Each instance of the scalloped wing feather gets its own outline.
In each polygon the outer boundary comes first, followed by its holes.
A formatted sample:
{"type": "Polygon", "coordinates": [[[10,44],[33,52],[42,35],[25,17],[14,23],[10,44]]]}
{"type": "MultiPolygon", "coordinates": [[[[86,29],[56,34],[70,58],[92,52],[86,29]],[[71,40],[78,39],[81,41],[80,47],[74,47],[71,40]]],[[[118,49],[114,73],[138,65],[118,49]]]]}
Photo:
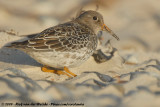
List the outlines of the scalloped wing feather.
{"type": "Polygon", "coordinates": [[[36,36],[33,37],[35,38],[29,38],[31,39],[21,42],[15,42],[9,47],[20,48],[32,50],[49,50],[54,51],[52,50],[59,51],[75,51],[76,49],[80,49],[84,47],[88,47],[87,46],[92,43],[90,43],[90,36],[88,35],[95,35],[92,31],[84,26],[75,25],[72,23],[65,23],[67,24],[60,25],[53,27],[47,29],[42,32],[36,36]]]}

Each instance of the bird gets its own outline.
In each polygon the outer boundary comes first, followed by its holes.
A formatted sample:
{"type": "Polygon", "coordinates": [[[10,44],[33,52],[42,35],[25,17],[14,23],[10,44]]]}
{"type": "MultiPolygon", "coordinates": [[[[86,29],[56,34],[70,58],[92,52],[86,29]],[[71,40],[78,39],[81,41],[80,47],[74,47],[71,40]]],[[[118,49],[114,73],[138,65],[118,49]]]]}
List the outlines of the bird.
{"type": "Polygon", "coordinates": [[[96,50],[98,42],[98,37],[97,35],[99,31],[105,31],[109,32],[112,36],[119,40],[118,36],[110,29],[104,24],[103,16],[98,12],[96,11],[90,10],[86,10],[88,11],[84,11],[78,16],[74,19],[70,21],[48,28],[39,33],[32,35],[28,35],[29,39],[22,41],[18,41],[13,42],[5,47],[18,49],[26,53],[38,62],[42,64],[41,70],[45,72],[51,72],[60,75],[66,75],[69,77],[76,77],[77,75],[71,72],[68,68],[70,68],[78,66],[85,62],[94,52],[96,50]]]}

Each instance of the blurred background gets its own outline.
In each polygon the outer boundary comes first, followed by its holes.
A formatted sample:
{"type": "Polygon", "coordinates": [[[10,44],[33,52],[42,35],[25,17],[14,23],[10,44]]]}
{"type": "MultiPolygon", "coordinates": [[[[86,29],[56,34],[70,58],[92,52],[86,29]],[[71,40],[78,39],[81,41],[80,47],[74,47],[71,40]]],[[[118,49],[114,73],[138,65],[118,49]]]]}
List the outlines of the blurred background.
{"type": "Polygon", "coordinates": [[[153,51],[160,52],[160,4],[159,0],[13,0],[0,0],[0,30],[6,30],[12,29],[20,35],[24,35],[34,33],[40,32],[45,29],[52,26],[68,21],[75,17],[77,12],[82,8],[85,10],[98,10],[104,17],[105,24],[107,25],[120,37],[121,41],[119,42],[115,42],[116,40],[107,33],[102,34],[108,36],[104,36],[105,40],[110,39],[114,42],[113,45],[120,50],[124,50],[141,51],[153,51]]]}
{"type": "MultiPolygon", "coordinates": [[[[38,102],[50,101],[51,102],[55,100],[60,101],[69,101],[79,99],[78,101],[85,102],[93,107],[97,107],[100,105],[109,105],[109,107],[125,107],[126,104],[130,107],[138,107],[140,102],[145,107],[151,107],[155,104],[159,105],[160,94],[159,87],[160,79],[159,75],[160,65],[160,24],[160,0],[0,0],[0,32],[11,31],[19,35],[25,35],[40,32],[47,28],[70,20],[76,17],[77,12],[82,8],[84,10],[96,10],[103,15],[105,24],[116,33],[120,40],[118,41],[107,33],[103,31],[104,43],[108,40],[111,40],[111,44],[117,49],[119,54],[129,63],[123,68],[114,69],[115,63],[121,64],[119,56],[115,54],[111,61],[104,65],[102,69],[97,69],[100,71],[104,70],[104,72],[81,73],[75,80],[67,81],[61,84],[54,83],[54,80],[62,80],[58,75],[49,74],[41,72],[40,67],[36,67],[37,63],[27,56],[20,52],[15,50],[0,49],[0,88],[1,90],[0,101],[8,100],[24,101],[26,100],[38,102]],[[121,76],[120,74],[129,75],[123,78],[130,82],[124,84],[112,82],[117,74],[121,76]],[[25,67],[20,68],[19,65],[30,65],[25,67]],[[139,73],[139,68],[142,68],[143,72],[139,73]],[[111,75],[115,74],[112,79],[109,75],[111,75]],[[15,69],[8,70],[9,66],[10,67],[15,69]],[[72,99],[66,99],[69,95],[72,99]],[[15,90],[16,94],[11,95],[15,90]],[[148,65],[149,69],[145,69],[148,65]],[[14,70],[18,68],[19,70],[14,70]],[[111,72],[109,74],[110,68],[111,72]]],[[[0,34],[0,47],[9,42],[13,41],[16,36],[3,33],[0,34]]],[[[84,71],[80,69],[74,71],[84,71]]],[[[89,62],[89,67],[92,64],[89,62]]],[[[85,68],[88,68],[87,63],[85,68]]]]}

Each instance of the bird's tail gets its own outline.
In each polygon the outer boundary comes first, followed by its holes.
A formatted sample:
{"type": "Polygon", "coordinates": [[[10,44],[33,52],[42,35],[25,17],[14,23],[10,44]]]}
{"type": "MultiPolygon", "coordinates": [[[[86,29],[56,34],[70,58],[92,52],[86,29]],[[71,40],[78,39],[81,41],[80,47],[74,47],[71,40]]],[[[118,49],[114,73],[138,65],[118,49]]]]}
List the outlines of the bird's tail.
{"type": "Polygon", "coordinates": [[[25,48],[28,43],[27,41],[23,41],[21,42],[14,42],[9,44],[3,47],[12,48],[25,48]]]}

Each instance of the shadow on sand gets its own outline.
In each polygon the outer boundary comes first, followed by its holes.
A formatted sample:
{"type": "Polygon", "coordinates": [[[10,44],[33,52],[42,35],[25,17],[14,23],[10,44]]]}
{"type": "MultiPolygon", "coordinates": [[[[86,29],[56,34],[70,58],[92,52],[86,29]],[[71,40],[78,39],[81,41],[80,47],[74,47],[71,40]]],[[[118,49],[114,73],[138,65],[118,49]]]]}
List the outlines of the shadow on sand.
{"type": "Polygon", "coordinates": [[[3,48],[0,49],[0,61],[2,62],[15,64],[24,65],[39,66],[41,66],[41,64],[35,61],[35,60],[25,53],[21,51],[16,49],[12,49],[3,47],[3,48]]]}

